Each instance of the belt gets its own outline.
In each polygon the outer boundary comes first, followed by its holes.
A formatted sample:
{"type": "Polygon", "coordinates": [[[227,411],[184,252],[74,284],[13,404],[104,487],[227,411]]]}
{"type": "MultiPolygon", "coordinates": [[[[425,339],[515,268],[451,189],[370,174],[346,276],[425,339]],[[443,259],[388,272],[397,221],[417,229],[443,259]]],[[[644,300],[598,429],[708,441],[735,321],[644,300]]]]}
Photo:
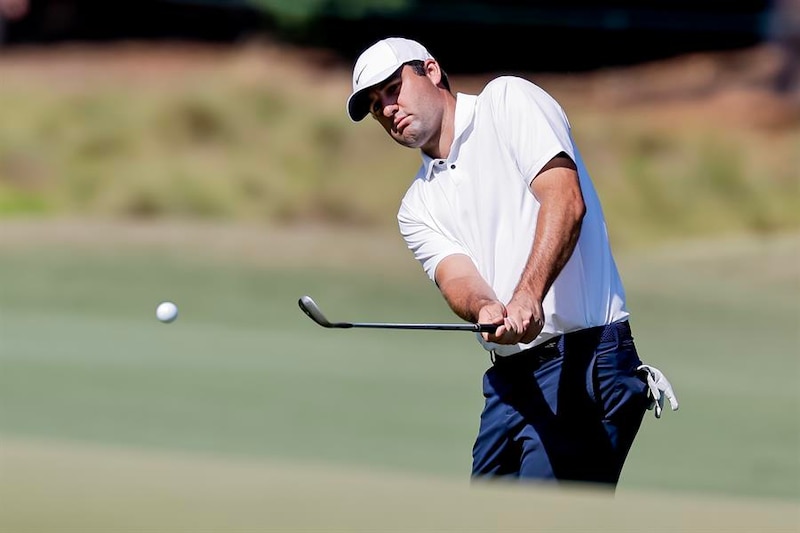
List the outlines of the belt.
{"type": "Polygon", "coordinates": [[[597,343],[610,341],[621,335],[630,335],[630,327],[627,319],[614,323],[565,333],[549,339],[543,343],[508,356],[497,356],[493,350],[490,351],[490,358],[494,366],[503,366],[507,364],[518,364],[522,362],[529,364],[542,364],[561,356],[565,351],[566,344],[576,342],[592,342],[597,343]]]}
{"type": "Polygon", "coordinates": [[[558,346],[565,334],[561,334],[541,344],[513,354],[505,356],[500,356],[495,354],[494,350],[490,350],[490,358],[493,365],[498,366],[517,364],[524,362],[530,364],[541,364],[561,356],[561,351],[558,346]]]}

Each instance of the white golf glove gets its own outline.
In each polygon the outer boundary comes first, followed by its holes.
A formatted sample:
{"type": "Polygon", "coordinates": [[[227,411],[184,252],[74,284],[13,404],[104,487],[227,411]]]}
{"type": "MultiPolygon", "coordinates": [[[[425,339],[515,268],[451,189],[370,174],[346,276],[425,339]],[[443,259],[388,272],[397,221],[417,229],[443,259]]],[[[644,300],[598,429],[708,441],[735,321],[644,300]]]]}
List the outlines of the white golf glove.
{"type": "Polygon", "coordinates": [[[647,410],[654,410],[655,418],[660,418],[663,410],[665,398],[669,401],[672,411],[678,410],[679,404],[672,387],[670,383],[661,371],[650,365],[643,364],[636,368],[639,371],[646,371],[647,375],[647,384],[650,390],[651,402],[647,410]]]}

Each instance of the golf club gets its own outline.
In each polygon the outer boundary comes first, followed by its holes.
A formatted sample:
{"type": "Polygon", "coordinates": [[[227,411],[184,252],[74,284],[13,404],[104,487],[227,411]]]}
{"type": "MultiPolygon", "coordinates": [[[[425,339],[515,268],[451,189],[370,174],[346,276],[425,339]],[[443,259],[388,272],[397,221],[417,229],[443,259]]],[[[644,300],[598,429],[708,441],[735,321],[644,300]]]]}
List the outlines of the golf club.
{"type": "Polygon", "coordinates": [[[404,323],[362,323],[340,322],[330,322],[324,315],[312,298],[308,296],[302,296],[298,301],[299,306],[303,311],[307,315],[316,323],[326,328],[367,328],[390,329],[423,330],[439,330],[460,331],[483,332],[494,332],[498,326],[493,324],[476,324],[472,323],[456,324],[447,324],[425,323],[416,324],[404,323]]]}

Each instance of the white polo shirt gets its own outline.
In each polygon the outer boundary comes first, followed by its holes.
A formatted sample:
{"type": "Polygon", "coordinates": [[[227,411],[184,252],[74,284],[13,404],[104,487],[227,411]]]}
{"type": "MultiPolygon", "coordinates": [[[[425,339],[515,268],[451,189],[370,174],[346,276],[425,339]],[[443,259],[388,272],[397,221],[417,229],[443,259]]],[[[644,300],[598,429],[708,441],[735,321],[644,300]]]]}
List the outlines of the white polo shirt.
{"type": "Polygon", "coordinates": [[[624,290],[611,251],[602,209],[588,172],[574,143],[566,115],[558,103],[541,88],[522,78],[504,76],[491,81],[478,96],[458,93],[455,115],[455,136],[448,159],[433,159],[423,154],[423,163],[402,201],[398,214],[399,229],[409,248],[432,281],[439,261],[452,254],[464,254],[471,258],[480,273],[503,303],[509,303],[531,251],[540,204],[529,189],[529,184],[546,163],[560,152],[568,154],[577,165],[586,211],[575,251],[549,290],[543,302],[545,325],[540,335],[531,344],[499,345],[478,339],[485,348],[503,356],[534,346],[560,334],[627,319],[624,290]]]}

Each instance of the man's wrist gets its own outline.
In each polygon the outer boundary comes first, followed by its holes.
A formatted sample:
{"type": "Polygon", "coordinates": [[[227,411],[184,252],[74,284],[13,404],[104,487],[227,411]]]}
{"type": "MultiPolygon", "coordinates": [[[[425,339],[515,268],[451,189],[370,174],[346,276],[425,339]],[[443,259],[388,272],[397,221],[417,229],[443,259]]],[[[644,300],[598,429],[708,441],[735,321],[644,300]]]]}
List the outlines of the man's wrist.
{"type": "Polygon", "coordinates": [[[518,289],[514,293],[509,303],[514,302],[518,304],[522,304],[524,306],[529,306],[534,304],[538,302],[540,305],[543,301],[543,298],[539,296],[537,292],[530,289],[518,289]]]}
{"type": "Polygon", "coordinates": [[[502,303],[494,298],[482,297],[477,297],[470,302],[468,310],[470,317],[470,321],[475,322],[479,321],[480,312],[486,307],[494,304],[498,304],[503,308],[502,303]]]}

